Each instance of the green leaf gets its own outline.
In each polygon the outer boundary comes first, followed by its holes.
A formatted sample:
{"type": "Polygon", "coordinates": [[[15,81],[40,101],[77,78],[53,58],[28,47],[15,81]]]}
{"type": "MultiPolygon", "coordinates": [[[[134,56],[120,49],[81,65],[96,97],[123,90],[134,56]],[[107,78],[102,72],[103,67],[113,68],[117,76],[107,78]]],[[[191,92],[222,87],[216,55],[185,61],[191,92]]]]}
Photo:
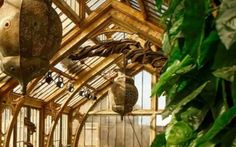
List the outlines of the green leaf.
{"type": "Polygon", "coordinates": [[[185,8],[183,24],[182,25],[182,29],[185,39],[185,48],[184,50],[185,54],[189,54],[189,55],[197,60],[199,57],[201,53],[201,45],[203,41],[204,37],[205,23],[205,12],[207,11],[205,6],[206,2],[205,0],[198,0],[197,4],[195,0],[186,0],[184,4],[185,8]]]}
{"type": "Polygon", "coordinates": [[[227,131],[226,135],[225,133],[221,140],[222,144],[222,147],[231,147],[236,136],[236,128],[231,129],[227,130],[227,131]]]}
{"type": "Polygon", "coordinates": [[[185,142],[192,138],[193,134],[193,130],[186,122],[180,121],[178,122],[176,122],[173,126],[172,124],[171,128],[169,132],[166,132],[166,139],[168,144],[173,145],[177,145],[185,142]]]}
{"type": "Polygon", "coordinates": [[[219,44],[216,53],[215,51],[215,56],[213,61],[213,65],[212,65],[211,69],[215,70],[227,67],[230,67],[236,65],[236,44],[232,46],[233,47],[229,50],[226,50],[224,46],[222,45],[224,44],[219,44]]]}
{"type": "Polygon", "coordinates": [[[171,52],[172,48],[170,42],[169,37],[166,33],[165,35],[164,33],[163,42],[162,50],[167,57],[171,52]]]}
{"type": "Polygon", "coordinates": [[[156,136],[153,142],[152,143],[151,147],[165,147],[166,145],[165,133],[163,133],[156,135],[156,136]]]}
{"type": "Polygon", "coordinates": [[[225,112],[217,118],[212,126],[209,131],[197,140],[197,145],[198,145],[208,142],[220,131],[228,124],[230,123],[233,118],[235,118],[236,114],[236,106],[233,106],[233,107],[229,109],[229,110],[225,112]]]}
{"type": "Polygon", "coordinates": [[[224,44],[226,48],[226,49],[230,49],[230,48],[236,41],[236,23],[235,25],[236,17],[236,12],[235,14],[236,8],[236,1],[230,0],[223,0],[223,2],[220,7],[219,16],[217,20],[216,21],[216,27],[221,40],[224,44]]]}
{"type": "Polygon", "coordinates": [[[181,113],[180,116],[183,121],[188,122],[188,123],[194,130],[198,129],[199,125],[200,126],[206,115],[206,112],[207,114],[209,108],[205,106],[203,107],[197,108],[193,106],[189,106],[191,107],[187,108],[187,110],[181,113]]]}
{"type": "Polygon", "coordinates": [[[178,76],[176,75],[176,71],[177,71],[186,66],[191,62],[191,58],[188,56],[186,56],[181,62],[178,60],[177,60],[169,67],[167,69],[161,76],[158,82],[155,86],[152,91],[152,95],[157,94],[159,96],[166,90],[165,87],[166,83],[171,81],[168,80],[173,79],[173,77],[178,76]]]}
{"type": "Polygon", "coordinates": [[[236,69],[236,65],[234,66],[224,67],[216,70],[216,71],[213,72],[213,75],[220,78],[224,79],[228,81],[233,82],[235,78],[236,69]]]}
{"type": "Polygon", "coordinates": [[[181,110],[181,108],[189,102],[191,101],[198,96],[207,84],[209,82],[206,82],[193,91],[188,95],[181,100],[181,101],[176,104],[171,104],[168,106],[167,106],[165,110],[164,110],[162,115],[164,116],[168,116],[171,112],[171,114],[175,114],[181,110]]]}
{"type": "Polygon", "coordinates": [[[234,81],[232,82],[231,91],[234,104],[235,106],[236,104],[236,73],[235,71],[234,77],[234,81]]]}
{"type": "Polygon", "coordinates": [[[198,57],[197,58],[197,62],[199,67],[197,68],[201,68],[204,64],[205,66],[206,61],[210,60],[212,58],[209,56],[213,56],[212,51],[213,53],[215,49],[215,45],[216,47],[218,40],[219,42],[219,37],[216,31],[212,31],[206,39],[204,39],[203,44],[202,42],[200,53],[198,57]]]}
{"type": "Polygon", "coordinates": [[[168,9],[164,14],[165,17],[168,17],[173,14],[177,7],[181,2],[182,1],[184,0],[172,0],[174,1],[170,1],[169,8],[168,9]]]}
{"type": "Polygon", "coordinates": [[[161,7],[163,3],[163,0],[156,0],[156,5],[157,7],[159,12],[161,12],[161,7]]]}

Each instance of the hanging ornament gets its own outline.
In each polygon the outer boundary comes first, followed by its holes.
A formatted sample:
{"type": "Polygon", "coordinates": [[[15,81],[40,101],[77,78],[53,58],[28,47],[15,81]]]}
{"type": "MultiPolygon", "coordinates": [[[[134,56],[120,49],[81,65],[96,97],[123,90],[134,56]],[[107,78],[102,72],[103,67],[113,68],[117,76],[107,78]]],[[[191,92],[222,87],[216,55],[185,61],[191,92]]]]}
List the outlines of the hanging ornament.
{"type": "Polygon", "coordinates": [[[120,72],[117,78],[116,77],[111,87],[111,94],[114,101],[114,103],[112,107],[112,110],[120,114],[121,115],[121,119],[123,119],[123,116],[133,110],[133,106],[136,104],[138,97],[138,91],[134,84],[134,80],[130,77],[120,72]]]}
{"type": "Polygon", "coordinates": [[[26,87],[28,82],[35,78],[44,74],[48,71],[49,67],[49,61],[56,52],[60,45],[62,37],[62,27],[60,19],[58,15],[55,11],[51,6],[51,0],[0,0],[0,67],[3,72],[17,79],[22,86],[22,91],[24,95],[26,92],[26,87]]]}

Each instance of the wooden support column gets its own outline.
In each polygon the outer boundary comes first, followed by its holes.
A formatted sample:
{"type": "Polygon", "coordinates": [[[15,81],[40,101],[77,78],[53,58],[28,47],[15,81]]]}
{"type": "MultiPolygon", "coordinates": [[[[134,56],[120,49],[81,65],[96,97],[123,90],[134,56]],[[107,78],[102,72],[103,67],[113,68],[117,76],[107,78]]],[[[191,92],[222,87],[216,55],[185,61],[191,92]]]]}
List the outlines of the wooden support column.
{"type": "Polygon", "coordinates": [[[39,127],[40,128],[39,131],[39,147],[43,147],[44,146],[44,142],[45,142],[47,141],[43,139],[45,139],[44,135],[45,137],[45,107],[43,106],[40,110],[39,127]]]}
{"type": "Polygon", "coordinates": [[[72,144],[72,133],[73,119],[73,110],[71,110],[68,115],[68,124],[67,128],[68,126],[68,131],[67,144],[70,145],[72,144]]]}
{"type": "MultiPolygon", "coordinates": [[[[152,142],[155,138],[157,132],[156,131],[156,116],[157,114],[155,113],[151,115],[150,130],[150,146],[152,142]]],[[[158,99],[156,95],[152,97],[151,102],[151,107],[152,111],[158,111],[157,104],[158,104],[158,100],[156,99],[158,99]]],[[[156,73],[154,74],[152,74],[152,87],[154,87],[154,85],[155,85],[157,81],[157,77],[156,73]]]]}
{"type": "Polygon", "coordinates": [[[79,16],[80,20],[83,20],[85,17],[85,10],[86,4],[85,0],[77,0],[79,3],[79,16]]]}
{"type": "Polygon", "coordinates": [[[147,15],[145,6],[144,5],[144,1],[142,0],[138,0],[138,3],[140,7],[141,11],[143,15],[144,20],[148,19],[147,18],[147,15]]]}
{"type": "Polygon", "coordinates": [[[9,147],[9,146],[11,135],[15,125],[16,125],[18,115],[24,103],[24,96],[22,96],[16,99],[17,100],[12,100],[13,106],[14,106],[12,111],[13,117],[12,117],[9,125],[7,131],[5,140],[4,147],[9,147]]]}

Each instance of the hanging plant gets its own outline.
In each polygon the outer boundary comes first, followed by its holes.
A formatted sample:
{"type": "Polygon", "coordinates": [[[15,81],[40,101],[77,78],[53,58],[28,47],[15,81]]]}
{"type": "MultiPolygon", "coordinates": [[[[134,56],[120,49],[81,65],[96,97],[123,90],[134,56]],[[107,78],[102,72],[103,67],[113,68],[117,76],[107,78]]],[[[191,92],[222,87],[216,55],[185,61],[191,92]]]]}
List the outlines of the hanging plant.
{"type": "MultiPolygon", "coordinates": [[[[183,147],[191,147],[202,146],[206,147],[213,146],[236,146],[236,131],[235,127],[236,121],[236,32],[236,0],[197,0],[173,0],[169,2],[169,7],[163,16],[164,21],[167,22],[166,33],[163,42],[163,52],[169,57],[163,69],[159,80],[153,89],[152,94],[157,96],[164,95],[166,96],[167,105],[162,114],[164,118],[172,114],[172,118],[166,129],[162,134],[158,134],[153,142],[152,147],[176,146],[183,147]]],[[[162,0],[157,0],[157,9],[163,4],[162,0]]]]}

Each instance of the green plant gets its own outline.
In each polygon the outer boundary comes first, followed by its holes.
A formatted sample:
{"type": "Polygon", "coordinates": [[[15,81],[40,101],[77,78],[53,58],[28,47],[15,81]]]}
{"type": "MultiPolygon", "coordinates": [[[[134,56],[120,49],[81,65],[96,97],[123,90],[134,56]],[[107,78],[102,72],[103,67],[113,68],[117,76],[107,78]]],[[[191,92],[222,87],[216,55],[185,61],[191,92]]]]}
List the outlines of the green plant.
{"type": "MultiPolygon", "coordinates": [[[[166,33],[163,40],[163,52],[168,56],[168,60],[163,68],[159,81],[153,89],[152,93],[158,96],[165,95],[167,102],[167,106],[162,115],[165,117],[172,114],[172,118],[164,133],[157,135],[151,147],[177,146],[175,147],[200,147],[221,146],[225,147],[236,146],[236,42],[236,0],[172,0],[168,4],[169,8],[163,15],[163,20],[167,23],[166,28],[166,33]]],[[[163,4],[163,0],[156,0],[158,9],[163,4]]]]}

